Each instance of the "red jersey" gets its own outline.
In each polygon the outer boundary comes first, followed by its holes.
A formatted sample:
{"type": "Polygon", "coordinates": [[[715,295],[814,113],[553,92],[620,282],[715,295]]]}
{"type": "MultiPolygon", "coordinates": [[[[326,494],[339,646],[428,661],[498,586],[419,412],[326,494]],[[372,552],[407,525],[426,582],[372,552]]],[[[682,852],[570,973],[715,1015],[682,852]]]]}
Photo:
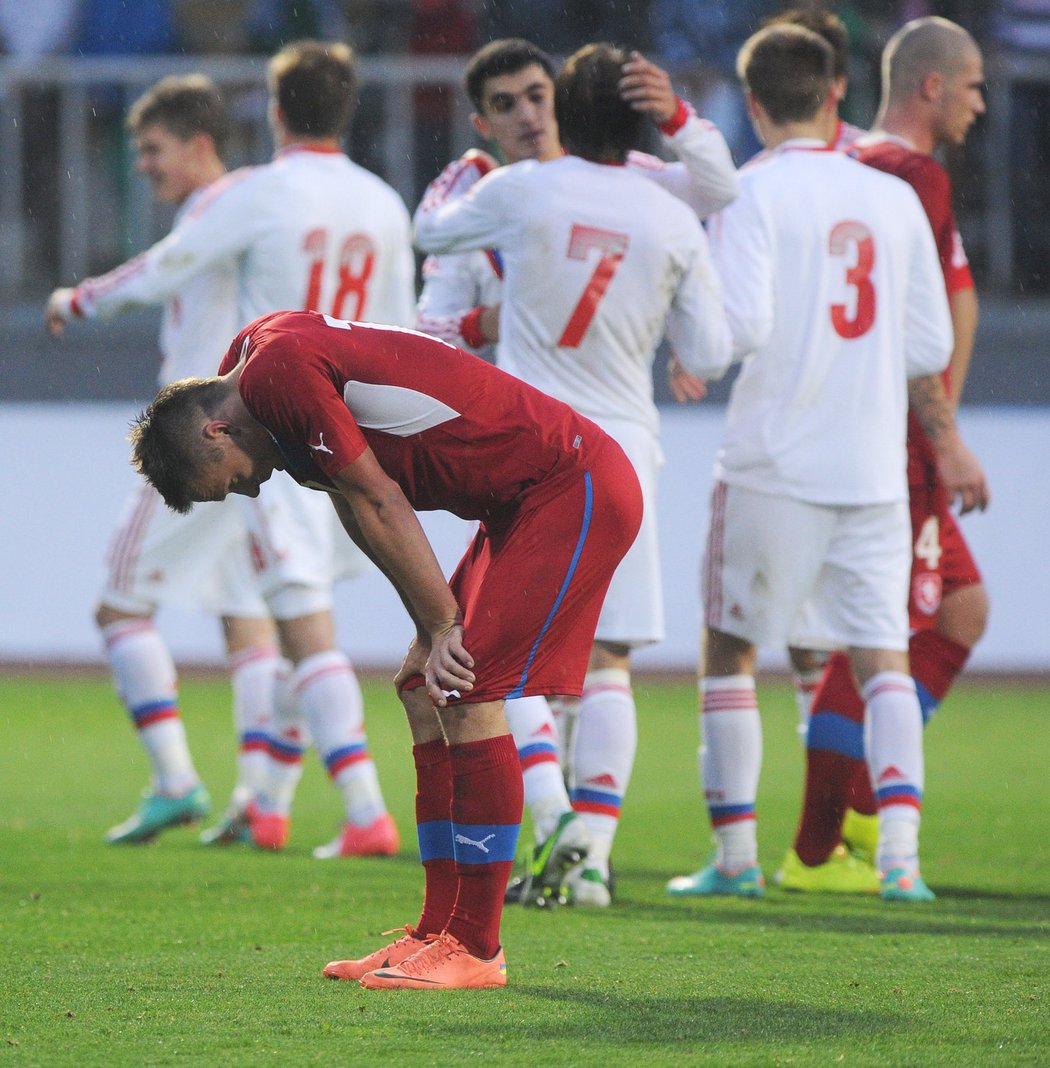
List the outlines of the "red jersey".
{"type": "Polygon", "coordinates": [[[238,388],[249,413],[273,435],[293,479],[314,488],[331,489],[333,477],[370,447],[385,472],[398,483],[411,505],[418,510],[444,509],[466,519],[484,520],[520,499],[530,487],[563,470],[587,468],[587,455],[606,439],[602,430],[572,409],[480,359],[439,340],[409,330],[342,321],[311,312],[279,312],[254,320],[235,338],[218,371],[224,375],[246,359],[238,388]]]}
{"type": "MultiPolygon", "coordinates": [[[[928,154],[919,152],[896,139],[875,134],[856,143],[851,153],[861,162],[898,177],[909,183],[917,193],[929,219],[936,243],[949,298],[958,292],[975,287],[954,214],[950,179],[944,167],[928,154]]],[[[910,486],[932,486],[937,479],[936,458],[932,445],[913,414],[908,412],[908,480],[910,486]]],[[[944,376],[947,387],[950,373],[946,370],[944,376]]]]}

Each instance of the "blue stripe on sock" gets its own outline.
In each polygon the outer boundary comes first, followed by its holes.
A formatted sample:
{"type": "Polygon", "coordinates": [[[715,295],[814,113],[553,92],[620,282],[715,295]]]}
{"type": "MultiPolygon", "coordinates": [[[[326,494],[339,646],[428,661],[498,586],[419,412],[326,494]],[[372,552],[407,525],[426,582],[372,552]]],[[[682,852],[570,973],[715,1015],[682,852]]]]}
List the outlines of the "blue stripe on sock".
{"type": "Polygon", "coordinates": [[[618,807],[622,807],[623,797],[611,791],[602,791],[590,789],[574,788],[570,793],[571,802],[586,802],[600,804],[613,804],[618,807]]]}
{"type": "Polygon", "coordinates": [[[916,689],[920,705],[924,725],[928,724],[939,707],[939,702],[921,683],[918,679],[915,679],[916,689]]]}
{"type": "Polygon", "coordinates": [[[453,846],[457,863],[482,864],[514,861],[520,825],[474,825],[453,823],[451,827],[453,846]]]}
{"type": "Polygon", "coordinates": [[[267,739],[267,747],[276,755],[283,755],[289,757],[301,757],[304,752],[304,747],[294,743],[288,742],[270,735],[267,739]]]}
{"type": "Polygon", "coordinates": [[[577,544],[566,575],[555,601],[530,651],[519,682],[515,688],[507,694],[505,699],[513,699],[523,696],[529,670],[542,640],[549,628],[566,594],[579,562],[591,523],[593,504],[593,487],[590,472],[584,474],[585,498],[583,521],[577,544]]]}
{"type": "Polygon", "coordinates": [[[724,821],[740,817],[755,816],[755,803],[745,803],[734,805],[708,805],[708,810],[712,822],[724,821]]]}
{"type": "Polygon", "coordinates": [[[176,709],[177,703],[175,699],[169,698],[161,700],[145,703],[129,709],[132,719],[137,723],[144,718],[148,718],[160,711],[176,709]]]}
{"type": "Polygon", "coordinates": [[[540,742],[527,745],[518,750],[519,758],[523,761],[538,754],[557,754],[557,749],[553,744],[540,742]]]}
{"type": "Polygon", "coordinates": [[[912,798],[921,803],[922,797],[922,791],[912,784],[900,783],[894,785],[890,785],[876,790],[875,794],[877,801],[881,804],[891,799],[898,798],[912,798]]]}
{"type": "Polygon", "coordinates": [[[452,824],[450,820],[435,820],[425,822],[417,825],[417,834],[419,845],[420,858],[423,862],[439,859],[454,859],[454,854],[452,824]]]}
{"type": "Polygon", "coordinates": [[[324,762],[329,769],[346,758],[363,753],[367,750],[367,743],[358,743],[352,745],[341,747],[330,752],[324,758],[324,762]]]}
{"type": "Polygon", "coordinates": [[[820,711],[815,713],[810,717],[807,739],[807,748],[828,751],[846,756],[855,760],[865,759],[863,725],[835,712],[820,711]]]}
{"type": "Polygon", "coordinates": [[[247,731],[242,734],[240,739],[242,746],[254,743],[266,743],[268,739],[266,732],[262,731],[247,731]]]}

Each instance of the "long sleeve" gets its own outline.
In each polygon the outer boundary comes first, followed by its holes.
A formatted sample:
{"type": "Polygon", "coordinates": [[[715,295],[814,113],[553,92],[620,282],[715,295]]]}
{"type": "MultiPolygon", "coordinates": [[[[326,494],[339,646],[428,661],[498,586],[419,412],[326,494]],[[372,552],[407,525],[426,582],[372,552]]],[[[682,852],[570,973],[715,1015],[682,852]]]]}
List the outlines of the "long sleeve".
{"type": "Polygon", "coordinates": [[[673,195],[688,204],[702,220],[725,207],[734,200],[738,192],[737,172],[728,146],[720,130],[710,122],[700,118],[686,104],[687,112],[685,120],[673,134],[665,135],[665,142],[681,162],[668,163],[643,153],[633,152],[629,154],[628,165],[641,171],[673,195]]]}
{"type": "Polygon", "coordinates": [[[768,233],[758,206],[746,190],[731,206],[714,218],[710,231],[713,259],[721,280],[725,308],[733,340],[733,356],[739,359],[763,347],[769,340],[774,320],[774,274],[768,233]]]}
{"type": "Polygon", "coordinates": [[[182,215],[169,235],[144,252],[104,275],[87,279],[75,288],[76,310],[86,316],[110,317],[135,308],[164,303],[190,279],[215,263],[234,257],[250,244],[265,218],[254,201],[250,179],[253,169],[246,168],[223,177],[208,187],[182,215]]]}
{"type": "Polygon", "coordinates": [[[518,168],[528,168],[536,165],[531,161],[496,170],[485,176],[460,197],[444,201],[425,196],[414,216],[415,242],[418,248],[429,253],[461,252],[474,249],[501,248],[512,235],[507,222],[515,216],[508,206],[512,203],[518,168]]]}

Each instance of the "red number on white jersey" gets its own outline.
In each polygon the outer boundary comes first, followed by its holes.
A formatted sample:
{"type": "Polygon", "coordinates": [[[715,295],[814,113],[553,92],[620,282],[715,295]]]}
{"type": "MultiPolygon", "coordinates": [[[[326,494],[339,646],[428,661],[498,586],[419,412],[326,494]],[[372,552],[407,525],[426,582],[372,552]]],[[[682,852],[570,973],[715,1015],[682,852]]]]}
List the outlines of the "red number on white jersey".
{"type": "MultiPolygon", "coordinates": [[[[343,243],[338,259],[337,284],[330,313],[333,318],[360,319],[367,300],[367,288],[374,267],[375,253],[373,243],[367,235],[358,233],[350,236],[343,243]],[[349,315],[343,315],[344,305],[350,297],[356,298],[349,315]]],[[[306,297],[303,306],[305,310],[320,311],[321,290],[328,261],[327,253],[328,235],[326,229],[320,228],[309,232],[304,239],[303,248],[310,258],[306,297]]]]}
{"type": "Polygon", "coordinates": [[[830,311],[833,328],[842,337],[848,340],[857,338],[868,332],[874,323],[876,312],[876,292],[870,277],[875,258],[874,239],[865,224],[855,221],[845,221],[834,225],[829,238],[829,252],[832,256],[845,257],[851,249],[855,250],[855,262],[846,268],[845,282],[855,290],[852,313],[845,303],[831,305],[830,311]]]}
{"type": "Polygon", "coordinates": [[[573,224],[567,252],[568,258],[575,260],[586,260],[591,251],[597,249],[600,254],[597,265],[558,342],[559,347],[575,348],[579,346],[616,271],[626,252],[629,242],[629,235],[581,225],[573,224]]]}

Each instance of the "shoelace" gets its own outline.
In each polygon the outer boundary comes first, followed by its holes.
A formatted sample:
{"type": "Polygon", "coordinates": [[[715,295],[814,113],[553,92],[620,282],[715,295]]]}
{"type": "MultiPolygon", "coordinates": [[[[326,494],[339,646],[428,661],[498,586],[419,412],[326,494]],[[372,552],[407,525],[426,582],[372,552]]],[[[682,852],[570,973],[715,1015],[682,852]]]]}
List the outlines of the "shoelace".
{"type": "Polygon", "coordinates": [[[440,966],[444,960],[452,957],[457,954],[466,952],[462,945],[450,935],[442,934],[433,941],[402,963],[401,969],[404,973],[421,977],[440,966]]]}

